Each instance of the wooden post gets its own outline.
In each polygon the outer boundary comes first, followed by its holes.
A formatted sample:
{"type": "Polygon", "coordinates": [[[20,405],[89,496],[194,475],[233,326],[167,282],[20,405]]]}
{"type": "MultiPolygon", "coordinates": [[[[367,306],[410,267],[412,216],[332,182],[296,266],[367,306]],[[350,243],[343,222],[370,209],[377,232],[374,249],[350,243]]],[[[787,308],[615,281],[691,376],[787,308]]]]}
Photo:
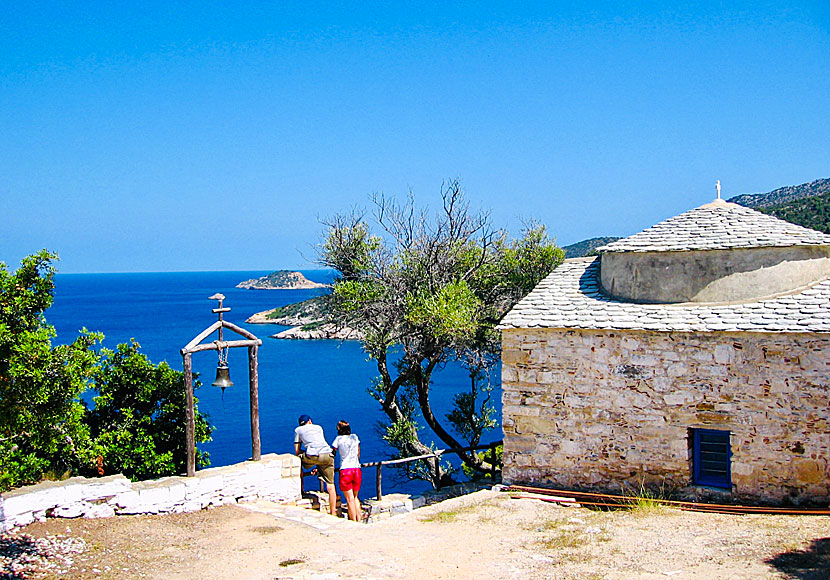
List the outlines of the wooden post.
{"type": "Polygon", "coordinates": [[[497,472],[496,465],[496,447],[495,443],[490,443],[490,453],[491,475],[492,480],[495,484],[496,472],[497,472]]]}
{"type": "Polygon", "coordinates": [[[436,453],[434,456],[434,487],[436,490],[440,489],[440,466],[439,457],[436,453]]]}
{"type": "Polygon", "coordinates": [[[194,396],[191,353],[183,354],[183,363],[185,375],[185,393],[186,399],[185,403],[186,439],[186,474],[189,478],[195,476],[196,467],[195,462],[195,425],[194,396]]]}
{"type": "Polygon", "coordinates": [[[250,398],[251,435],[252,439],[252,460],[257,461],[261,460],[261,444],[259,423],[258,400],[258,365],[257,361],[258,355],[258,345],[253,345],[248,347],[249,357],[249,376],[250,398]]]}
{"type": "Polygon", "coordinates": [[[381,482],[382,475],[381,477],[382,462],[378,462],[376,469],[376,489],[377,501],[382,501],[382,487],[381,482]]]}

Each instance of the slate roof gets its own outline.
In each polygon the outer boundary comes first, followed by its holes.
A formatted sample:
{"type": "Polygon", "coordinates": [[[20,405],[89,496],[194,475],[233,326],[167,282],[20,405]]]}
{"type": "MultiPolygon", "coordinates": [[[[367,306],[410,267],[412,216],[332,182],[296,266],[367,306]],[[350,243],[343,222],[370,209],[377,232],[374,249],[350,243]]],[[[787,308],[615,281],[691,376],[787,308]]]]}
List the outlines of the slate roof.
{"type": "Polygon", "coordinates": [[[742,206],[720,200],[715,201],[661,222],[639,233],[598,248],[599,252],[646,252],[708,250],[739,248],[777,247],[808,245],[830,245],[830,236],[817,231],[799,226],[742,206]]]}
{"type": "Polygon", "coordinates": [[[830,332],[830,278],[803,291],[779,297],[732,305],[678,304],[635,304],[612,299],[601,292],[598,281],[599,258],[577,258],[566,261],[541,282],[505,316],[499,327],[503,329],[519,328],[600,329],[663,331],[830,332]]]}

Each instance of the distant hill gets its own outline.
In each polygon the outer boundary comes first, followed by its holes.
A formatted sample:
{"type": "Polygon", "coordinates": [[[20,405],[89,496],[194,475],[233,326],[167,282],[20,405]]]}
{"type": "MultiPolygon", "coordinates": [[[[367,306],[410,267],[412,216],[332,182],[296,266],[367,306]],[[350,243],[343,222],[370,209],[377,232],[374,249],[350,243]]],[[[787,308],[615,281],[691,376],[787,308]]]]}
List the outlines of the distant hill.
{"type": "Polygon", "coordinates": [[[767,193],[749,194],[744,194],[733,197],[727,201],[748,207],[758,209],[774,206],[777,206],[805,198],[830,194],[830,177],[799,185],[782,187],[767,193]]]}
{"type": "Polygon", "coordinates": [[[597,248],[620,239],[619,237],[596,237],[588,239],[566,246],[562,248],[565,252],[565,258],[571,258],[580,257],[592,255],[597,248]]]}
{"type": "Polygon", "coordinates": [[[257,279],[251,279],[237,284],[236,288],[249,289],[302,289],[325,288],[327,285],[311,281],[306,278],[299,272],[284,270],[279,270],[257,279]]]}
{"type": "Polygon", "coordinates": [[[757,208],[760,211],[801,226],[806,227],[830,234],[830,193],[803,198],[779,205],[757,208]]]}
{"type": "Polygon", "coordinates": [[[780,188],[768,193],[739,195],[728,200],[735,203],[756,209],[765,213],[796,224],[830,234],[830,179],[820,179],[809,183],[780,188]]]}

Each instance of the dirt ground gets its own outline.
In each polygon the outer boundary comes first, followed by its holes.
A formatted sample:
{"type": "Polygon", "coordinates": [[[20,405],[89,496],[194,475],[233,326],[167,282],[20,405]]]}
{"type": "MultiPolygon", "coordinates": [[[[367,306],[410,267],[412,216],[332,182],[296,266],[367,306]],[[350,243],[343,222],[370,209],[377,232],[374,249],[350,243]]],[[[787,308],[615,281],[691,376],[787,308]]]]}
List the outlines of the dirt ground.
{"type": "Polygon", "coordinates": [[[821,516],[742,516],[689,513],[660,508],[607,512],[562,507],[532,499],[514,499],[508,494],[484,490],[373,524],[337,526],[322,532],[313,527],[230,506],[189,514],[125,517],[96,520],[54,520],[33,524],[0,542],[1,551],[49,544],[64,551],[64,556],[50,558],[41,571],[16,573],[0,565],[0,578],[123,579],[141,578],[164,579],[367,579],[634,579],[785,578],[813,580],[830,578],[830,518],[821,516]]]}

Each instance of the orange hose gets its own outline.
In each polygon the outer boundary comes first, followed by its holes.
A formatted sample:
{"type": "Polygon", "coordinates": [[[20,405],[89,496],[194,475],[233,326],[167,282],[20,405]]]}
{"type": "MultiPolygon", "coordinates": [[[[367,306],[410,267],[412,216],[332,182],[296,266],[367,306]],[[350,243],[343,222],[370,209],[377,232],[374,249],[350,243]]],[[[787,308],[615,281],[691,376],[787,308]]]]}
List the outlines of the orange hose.
{"type": "MultiPolygon", "coordinates": [[[[830,516],[830,509],[820,508],[775,507],[731,505],[688,502],[672,500],[654,499],[649,498],[650,501],[687,511],[696,511],[700,512],[747,515],[751,514],[768,515],[819,515],[830,516]]],[[[621,496],[592,492],[582,492],[533,487],[529,486],[514,485],[502,489],[507,492],[523,491],[543,495],[552,495],[571,498],[582,505],[590,505],[599,507],[619,508],[644,499],[632,496],[621,496]]],[[[563,503],[552,499],[547,501],[563,503]]]]}

